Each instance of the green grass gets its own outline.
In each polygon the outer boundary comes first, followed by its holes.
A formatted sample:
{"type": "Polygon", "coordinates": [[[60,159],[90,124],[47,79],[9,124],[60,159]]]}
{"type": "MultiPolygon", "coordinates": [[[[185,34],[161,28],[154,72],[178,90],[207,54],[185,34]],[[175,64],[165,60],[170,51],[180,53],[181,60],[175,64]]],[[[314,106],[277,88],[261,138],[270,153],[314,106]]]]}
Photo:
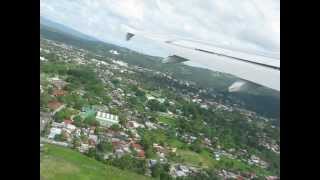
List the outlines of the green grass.
{"type": "Polygon", "coordinates": [[[112,166],[108,166],[71,149],[60,147],[53,145],[45,144],[45,152],[41,153],[40,168],[40,175],[43,180],[107,180],[130,180],[134,179],[145,180],[152,179],[146,176],[136,174],[132,172],[121,170],[112,166]]]}
{"type": "Polygon", "coordinates": [[[206,168],[213,167],[215,166],[216,162],[210,155],[210,153],[206,151],[202,151],[201,153],[197,153],[189,150],[180,150],[180,148],[177,152],[177,155],[181,156],[183,160],[183,163],[194,166],[202,167],[206,168]]]}
{"type": "Polygon", "coordinates": [[[158,121],[169,125],[169,126],[174,127],[176,126],[176,120],[174,118],[166,116],[159,116],[158,121]]]}
{"type": "Polygon", "coordinates": [[[167,142],[170,147],[175,147],[180,149],[181,148],[184,146],[186,146],[186,144],[175,138],[173,139],[168,139],[167,142]]]}

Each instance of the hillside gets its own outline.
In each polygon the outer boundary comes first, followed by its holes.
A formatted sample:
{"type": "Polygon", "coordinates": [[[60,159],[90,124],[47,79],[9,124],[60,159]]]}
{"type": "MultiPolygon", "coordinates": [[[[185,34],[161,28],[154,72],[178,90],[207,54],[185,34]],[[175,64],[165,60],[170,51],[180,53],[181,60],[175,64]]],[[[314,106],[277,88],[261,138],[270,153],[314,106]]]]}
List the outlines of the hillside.
{"type": "Polygon", "coordinates": [[[234,104],[240,104],[245,108],[256,112],[262,115],[273,118],[279,118],[280,110],[280,93],[271,89],[260,87],[251,88],[243,92],[233,93],[229,93],[227,90],[230,85],[238,79],[236,77],[222,73],[216,72],[206,69],[188,66],[183,64],[164,64],[160,62],[161,58],[142,54],[125,48],[99,41],[92,41],[75,36],[66,32],[61,31],[45,25],[41,25],[40,32],[42,36],[48,39],[65,43],[88,50],[103,57],[110,57],[124,61],[130,64],[152,69],[167,73],[168,74],[177,79],[196,82],[200,87],[211,89],[213,95],[218,95],[219,100],[224,101],[228,100],[229,103],[234,104]],[[119,52],[119,55],[115,55],[109,52],[111,50],[115,50],[119,52]]]}
{"type": "Polygon", "coordinates": [[[121,170],[112,166],[108,166],[103,164],[80,153],[67,148],[60,147],[53,145],[45,144],[45,151],[41,154],[40,169],[40,175],[42,180],[106,180],[104,179],[112,180],[127,180],[132,179],[147,180],[151,178],[133,173],[128,171],[121,170]]]}

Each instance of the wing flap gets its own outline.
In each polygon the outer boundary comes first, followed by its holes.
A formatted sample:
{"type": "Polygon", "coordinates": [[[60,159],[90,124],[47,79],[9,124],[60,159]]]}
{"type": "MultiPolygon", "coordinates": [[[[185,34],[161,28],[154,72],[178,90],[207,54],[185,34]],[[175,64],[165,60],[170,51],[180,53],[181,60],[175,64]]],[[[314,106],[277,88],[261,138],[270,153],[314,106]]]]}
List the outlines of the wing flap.
{"type": "Polygon", "coordinates": [[[163,63],[170,64],[179,63],[189,61],[188,59],[175,55],[171,55],[173,56],[169,56],[163,60],[163,63]]]}
{"type": "Polygon", "coordinates": [[[189,60],[209,69],[215,71],[231,74],[237,76],[242,79],[280,91],[280,59],[271,56],[263,55],[258,55],[254,53],[246,53],[218,47],[210,45],[211,44],[196,41],[174,38],[167,38],[171,36],[157,35],[152,33],[148,34],[143,32],[135,31],[135,34],[140,35],[152,40],[162,43],[163,47],[167,48],[174,55],[164,59],[164,63],[175,63],[184,62],[189,60]]]}

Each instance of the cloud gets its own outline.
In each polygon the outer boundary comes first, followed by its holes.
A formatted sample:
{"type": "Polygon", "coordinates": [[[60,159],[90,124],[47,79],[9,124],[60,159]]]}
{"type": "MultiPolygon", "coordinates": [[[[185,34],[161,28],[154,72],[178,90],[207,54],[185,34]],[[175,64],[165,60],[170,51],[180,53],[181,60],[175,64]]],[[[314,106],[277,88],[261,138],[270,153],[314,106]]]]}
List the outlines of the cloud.
{"type": "Polygon", "coordinates": [[[144,39],[139,40],[135,45],[124,43],[124,25],[132,26],[150,32],[171,34],[211,42],[217,44],[232,46],[236,48],[251,51],[262,51],[275,52],[280,51],[280,4],[279,0],[269,0],[265,1],[251,0],[200,0],[185,0],[181,1],[173,0],[71,0],[41,0],[40,7],[41,15],[53,20],[67,25],[80,31],[109,42],[114,43],[149,52],[159,54],[164,54],[157,45],[144,39]]]}

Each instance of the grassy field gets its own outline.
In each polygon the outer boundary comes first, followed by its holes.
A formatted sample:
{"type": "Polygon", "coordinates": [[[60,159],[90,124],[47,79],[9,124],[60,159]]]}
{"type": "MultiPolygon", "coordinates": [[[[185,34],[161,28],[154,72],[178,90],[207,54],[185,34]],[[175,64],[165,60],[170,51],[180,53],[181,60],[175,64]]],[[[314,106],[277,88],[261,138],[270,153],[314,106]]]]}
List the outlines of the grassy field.
{"type": "Polygon", "coordinates": [[[216,161],[211,157],[209,152],[205,151],[201,152],[202,153],[198,153],[188,150],[178,150],[177,153],[177,155],[181,156],[183,160],[184,163],[187,164],[194,166],[202,167],[206,168],[210,167],[214,167],[216,163],[216,161]]]}
{"type": "Polygon", "coordinates": [[[184,144],[186,143],[184,143],[177,139],[169,139],[166,141],[170,147],[175,147],[180,149],[181,148],[186,145],[184,144]]]}
{"type": "Polygon", "coordinates": [[[147,180],[151,179],[151,178],[126,171],[110,166],[104,165],[104,164],[79,153],[70,149],[47,144],[45,146],[45,152],[41,153],[40,168],[40,174],[42,180],[107,180],[133,180],[131,179],[147,180]]]}
{"type": "Polygon", "coordinates": [[[161,116],[158,118],[159,122],[161,122],[167,124],[172,127],[176,127],[176,120],[174,118],[165,116],[161,116]]]}

